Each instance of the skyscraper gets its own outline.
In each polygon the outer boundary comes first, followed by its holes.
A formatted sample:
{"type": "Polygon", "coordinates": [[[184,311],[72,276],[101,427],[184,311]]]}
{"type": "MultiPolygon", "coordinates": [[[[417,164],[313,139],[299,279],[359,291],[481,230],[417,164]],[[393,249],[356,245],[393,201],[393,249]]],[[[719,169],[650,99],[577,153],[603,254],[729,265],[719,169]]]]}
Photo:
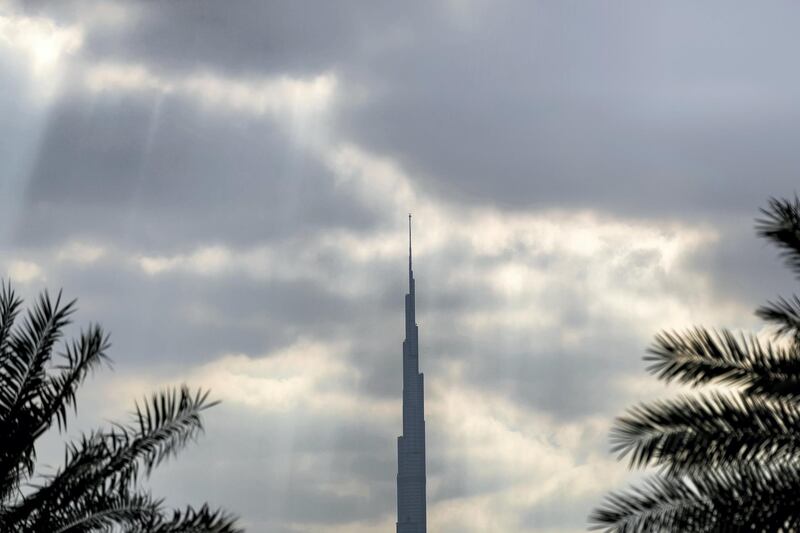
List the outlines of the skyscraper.
{"type": "Polygon", "coordinates": [[[405,297],[405,339],[403,344],[403,434],[398,439],[397,510],[397,533],[426,533],[426,469],[425,448],[424,385],[423,374],[419,372],[418,329],[415,320],[415,283],[412,267],[411,232],[411,217],[409,213],[409,262],[408,266],[409,292],[405,297]]]}

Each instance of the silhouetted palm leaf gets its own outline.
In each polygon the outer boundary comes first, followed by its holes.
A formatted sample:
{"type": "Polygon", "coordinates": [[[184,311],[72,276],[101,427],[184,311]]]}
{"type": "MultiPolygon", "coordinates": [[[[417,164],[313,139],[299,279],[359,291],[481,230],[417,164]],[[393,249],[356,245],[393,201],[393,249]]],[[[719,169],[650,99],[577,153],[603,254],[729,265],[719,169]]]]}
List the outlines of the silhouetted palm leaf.
{"type": "Polygon", "coordinates": [[[797,341],[800,336],[800,298],[793,296],[788,299],[781,297],[774,301],[769,302],[757,309],[756,315],[775,326],[778,337],[786,335],[792,337],[797,341]]]}
{"type": "Polygon", "coordinates": [[[74,301],[62,304],[60,293],[53,301],[45,291],[23,318],[19,319],[21,302],[8,284],[0,285],[0,497],[0,532],[65,532],[136,531],[228,533],[238,531],[233,517],[221,511],[212,511],[205,505],[196,510],[168,511],[161,501],[140,490],[140,482],[160,463],[173,455],[202,432],[201,412],[214,404],[205,391],[192,392],[186,386],[157,393],[136,406],[131,422],[92,432],[67,445],[63,466],[51,475],[34,478],[37,439],[54,425],[62,432],[67,428],[68,410],[76,408],[76,390],[87,376],[107,359],[108,337],[98,325],[91,326],[76,339],[66,343],[57,361],[53,360],[54,348],[74,311],[74,301]]]}
{"type": "MultiPolygon", "coordinates": [[[[713,391],[635,406],[617,420],[611,434],[612,451],[629,460],[632,468],[657,467],[658,473],[631,489],[610,494],[589,519],[593,528],[614,532],[675,531],[689,532],[800,531],[800,298],[778,299],[759,308],[756,314],[776,327],[773,342],[724,330],[693,329],[685,332],[664,332],[658,335],[646,358],[648,370],[660,379],[696,387],[712,385],[730,388],[729,392],[713,391]],[[784,336],[791,336],[790,342],[780,342],[784,336]]],[[[758,233],[776,243],[788,265],[800,276],[800,200],[791,201],[772,199],[757,223],[758,233]]]]}
{"type": "Polygon", "coordinates": [[[800,515],[797,511],[797,493],[800,489],[800,478],[796,466],[778,466],[754,463],[737,469],[711,470],[680,476],[652,476],[635,488],[607,495],[603,506],[591,515],[592,528],[622,533],[652,531],[710,532],[715,531],[733,532],[742,531],[797,531],[800,526],[800,515]]]}
{"type": "Polygon", "coordinates": [[[792,200],[773,198],[769,200],[768,207],[761,210],[763,217],[756,220],[756,229],[759,235],[767,238],[778,246],[787,265],[794,270],[796,274],[800,275],[800,199],[796,197],[792,200]]]}
{"type": "Polygon", "coordinates": [[[711,331],[704,328],[696,328],[683,333],[663,332],[656,336],[656,340],[644,360],[650,363],[647,370],[667,382],[675,381],[694,386],[712,383],[741,386],[748,393],[778,398],[793,399],[800,398],[800,360],[793,349],[764,342],[754,336],[736,335],[727,330],[711,331]]]}
{"type": "Polygon", "coordinates": [[[800,457],[800,406],[793,403],[770,400],[738,394],[711,393],[697,396],[682,396],[676,399],[641,405],[629,410],[627,416],[619,418],[612,432],[612,450],[622,457],[628,457],[633,468],[651,465],[662,467],[665,472],[676,475],[714,468],[735,468],[742,464],[800,457]]]}

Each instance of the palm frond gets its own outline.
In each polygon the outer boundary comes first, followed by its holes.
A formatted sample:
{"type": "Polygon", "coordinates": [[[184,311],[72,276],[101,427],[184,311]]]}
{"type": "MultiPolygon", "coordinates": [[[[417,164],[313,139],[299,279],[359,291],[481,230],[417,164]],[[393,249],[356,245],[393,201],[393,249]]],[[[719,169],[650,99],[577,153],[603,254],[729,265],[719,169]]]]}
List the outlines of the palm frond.
{"type": "Polygon", "coordinates": [[[62,330],[70,321],[70,315],[74,312],[75,300],[62,305],[60,291],[57,296],[55,302],[51,301],[49,294],[45,291],[40,296],[35,305],[29,309],[20,326],[12,331],[11,338],[12,348],[24,364],[20,373],[9,378],[5,385],[11,388],[13,397],[11,404],[6,406],[8,412],[0,422],[7,422],[9,418],[13,418],[15,409],[35,400],[36,394],[46,378],[45,368],[51,358],[53,345],[62,335],[62,330]]]}
{"type": "Polygon", "coordinates": [[[201,412],[218,404],[220,401],[208,401],[209,392],[199,389],[193,393],[185,384],[178,389],[171,389],[154,395],[147,401],[136,405],[134,416],[136,421],[134,430],[137,437],[129,446],[130,453],[143,461],[149,475],[150,471],[164,460],[171,456],[203,432],[201,412]]]}
{"type": "Polygon", "coordinates": [[[775,326],[775,332],[777,337],[790,336],[797,340],[800,338],[800,299],[796,295],[789,299],[781,297],[774,301],[770,301],[760,307],[755,311],[758,317],[775,326]]]}
{"type": "MultiPolygon", "coordinates": [[[[25,525],[36,519],[36,515],[47,509],[58,509],[67,503],[78,500],[82,495],[98,488],[103,483],[87,482],[99,467],[106,456],[108,447],[105,441],[105,435],[99,431],[81,435],[78,441],[74,441],[67,444],[64,455],[64,464],[55,474],[42,476],[42,483],[31,483],[32,491],[16,502],[7,502],[0,510],[0,531],[13,531],[25,529],[25,525]]],[[[123,490],[128,488],[124,485],[123,490]]]]}
{"type": "Polygon", "coordinates": [[[733,532],[756,531],[796,531],[800,525],[800,518],[796,512],[800,487],[800,474],[796,464],[751,465],[738,469],[707,470],[683,476],[652,476],[639,485],[607,496],[601,506],[589,516],[590,529],[600,529],[607,532],[624,533],[651,531],[679,531],[689,533],[717,531],[733,532]]]}
{"type": "Polygon", "coordinates": [[[668,401],[659,401],[634,407],[624,416],[618,419],[611,433],[612,449],[621,458],[628,457],[631,467],[658,466],[671,475],[697,471],[707,468],[737,468],[741,465],[766,463],[776,460],[800,460],[800,435],[795,428],[800,427],[800,406],[792,402],[768,400],[737,394],[712,393],[681,397],[668,401]]]}
{"type": "Polygon", "coordinates": [[[601,529],[610,533],[635,533],[647,531],[708,531],[715,522],[713,504],[709,498],[697,492],[697,488],[684,478],[668,478],[654,475],[639,486],[607,495],[599,508],[593,511],[589,518],[590,529],[601,529]]]}
{"type": "Polygon", "coordinates": [[[55,417],[59,430],[65,430],[67,413],[69,408],[76,409],[76,396],[77,389],[84,379],[102,363],[110,364],[106,351],[110,346],[109,337],[99,325],[93,325],[86,331],[81,333],[79,339],[67,344],[63,355],[64,363],[55,368],[60,372],[48,378],[40,392],[42,416],[40,421],[41,425],[38,431],[37,436],[50,427],[51,420],[55,417]]]}
{"type": "Polygon", "coordinates": [[[789,349],[762,341],[754,335],[737,335],[727,330],[716,331],[698,327],[684,332],[663,332],[658,335],[644,359],[650,363],[647,370],[666,382],[675,381],[693,386],[715,383],[739,386],[749,395],[754,395],[795,400],[800,398],[800,359],[789,349]]]}
{"type": "MultiPolygon", "coordinates": [[[[612,449],[636,468],[651,466],[660,469],[657,474],[627,490],[610,494],[590,518],[591,527],[611,532],[678,531],[693,532],[800,531],[800,353],[800,297],[780,298],[759,308],[755,314],[775,327],[773,342],[724,330],[693,329],[683,332],[664,332],[658,335],[646,358],[649,371],[660,379],[696,387],[712,385],[729,386],[729,393],[703,393],[639,405],[618,419],[611,433],[612,449]],[[789,343],[777,342],[787,335],[793,337],[789,343]]],[[[777,244],[787,265],[800,277],[800,199],[787,200],[771,199],[756,226],[758,233],[777,244]]]]}
{"type": "Polygon", "coordinates": [[[80,499],[55,510],[55,512],[40,515],[38,521],[33,523],[35,530],[47,530],[56,533],[87,533],[101,531],[108,531],[125,526],[134,527],[149,523],[163,512],[162,507],[163,500],[154,498],[149,494],[115,490],[97,490],[86,494],[80,499]]]}
{"type": "Polygon", "coordinates": [[[106,359],[105,350],[108,346],[107,338],[100,327],[93,327],[87,332],[82,334],[79,340],[68,345],[64,355],[67,364],[60,367],[60,373],[54,376],[47,376],[39,388],[37,401],[28,405],[17,417],[4,442],[0,464],[13,466],[6,469],[7,477],[19,477],[21,470],[27,473],[31,470],[35,452],[34,447],[37,439],[47,431],[55,420],[61,430],[66,428],[67,409],[71,407],[75,408],[75,393],[87,374],[106,359]]]}
{"type": "Polygon", "coordinates": [[[128,533],[240,533],[244,531],[237,527],[235,517],[223,511],[210,509],[206,504],[197,509],[188,507],[183,510],[176,510],[169,516],[156,516],[154,520],[140,528],[132,529],[128,533]]]}
{"type": "Polygon", "coordinates": [[[793,200],[772,198],[768,201],[768,207],[760,209],[762,217],[756,220],[756,230],[759,236],[765,237],[775,243],[781,250],[780,254],[786,263],[796,274],[800,275],[800,200],[796,195],[793,200]]]}
{"type": "Polygon", "coordinates": [[[193,393],[184,385],[177,389],[167,390],[154,395],[137,408],[134,414],[135,423],[128,425],[116,425],[112,430],[84,435],[79,442],[68,447],[65,459],[65,466],[36,491],[29,495],[17,506],[9,511],[7,521],[18,521],[24,519],[37,509],[57,507],[64,502],[74,500],[77,496],[107,485],[122,488],[137,484],[143,466],[145,475],[149,475],[152,469],[167,458],[173,455],[203,430],[201,412],[217,403],[208,401],[208,392],[200,390],[193,393]]]}
{"type": "Polygon", "coordinates": [[[10,334],[12,328],[21,308],[22,300],[17,297],[10,284],[0,281],[0,384],[5,385],[3,366],[6,363],[15,359],[13,352],[9,350],[10,334]]]}
{"type": "MultiPolygon", "coordinates": [[[[63,327],[69,323],[69,318],[74,310],[74,300],[65,304],[61,303],[61,292],[53,302],[47,292],[43,292],[19,325],[15,325],[8,334],[8,343],[6,349],[10,355],[6,359],[2,369],[2,384],[0,396],[0,433],[4,438],[4,445],[0,450],[0,481],[5,495],[16,489],[23,478],[32,475],[35,459],[35,429],[40,425],[37,421],[43,417],[41,394],[47,382],[47,364],[51,358],[54,343],[61,337],[63,327]]],[[[5,290],[1,296],[11,303],[5,304],[13,310],[15,299],[11,290],[5,290]]]]}
{"type": "Polygon", "coordinates": [[[78,339],[65,343],[58,360],[53,359],[55,347],[74,310],[74,301],[62,303],[61,292],[53,301],[45,291],[22,319],[18,318],[22,302],[8,285],[0,283],[0,439],[0,531],[18,533],[33,531],[85,533],[132,531],[162,532],[229,533],[240,531],[231,515],[205,506],[172,512],[163,509],[163,502],[140,490],[140,481],[165,460],[175,454],[203,431],[201,412],[217,403],[209,401],[207,390],[190,391],[186,386],[159,392],[137,405],[129,424],[112,424],[111,428],[86,434],[66,445],[63,465],[54,474],[41,476],[33,484],[37,439],[54,425],[62,432],[66,429],[69,410],[76,409],[76,392],[88,375],[102,363],[107,361],[108,337],[97,324],[81,332],[78,339]]]}

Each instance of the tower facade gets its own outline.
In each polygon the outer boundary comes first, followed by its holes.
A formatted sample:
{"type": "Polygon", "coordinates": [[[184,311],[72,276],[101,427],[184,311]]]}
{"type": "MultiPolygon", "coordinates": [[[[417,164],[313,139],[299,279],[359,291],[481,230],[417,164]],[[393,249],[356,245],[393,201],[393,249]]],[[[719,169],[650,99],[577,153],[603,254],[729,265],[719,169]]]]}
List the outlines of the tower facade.
{"type": "Polygon", "coordinates": [[[425,445],[424,396],[424,376],[419,371],[418,328],[415,319],[415,283],[412,267],[411,232],[411,215],[409,215],[409,262],[408,266],[409,292],[405,297],[405,339],[403,343],[403,433],[398,439],[397,508],[397,533],[426,533],[426,468],[425,445]]]}

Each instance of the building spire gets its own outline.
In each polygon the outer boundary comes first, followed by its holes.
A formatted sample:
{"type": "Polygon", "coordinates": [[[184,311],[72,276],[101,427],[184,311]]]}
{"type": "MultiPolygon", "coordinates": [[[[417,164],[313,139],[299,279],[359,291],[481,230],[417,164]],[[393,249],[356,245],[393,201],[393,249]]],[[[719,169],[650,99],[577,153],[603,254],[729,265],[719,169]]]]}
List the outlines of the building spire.
{"type": "Polygon", "coordinates": [[[413,278],[412,263],[412,241],[411,224],[411,220],[412,216],[409,212],[408,219],[408,224],[409,246],[409,279],[410,285],[413,278]]]}

